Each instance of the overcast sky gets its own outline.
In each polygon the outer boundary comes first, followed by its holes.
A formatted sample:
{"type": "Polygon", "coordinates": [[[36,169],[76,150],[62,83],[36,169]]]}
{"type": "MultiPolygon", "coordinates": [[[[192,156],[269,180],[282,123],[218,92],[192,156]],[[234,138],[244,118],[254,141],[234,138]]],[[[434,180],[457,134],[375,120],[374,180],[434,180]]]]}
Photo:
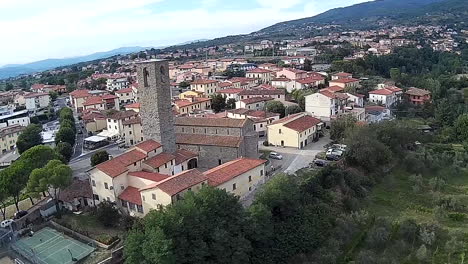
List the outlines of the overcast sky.
{"type": "Polygon", "coordinates": [[[235,34],[249,33],[278,22],[312,16],[332,8],[351,5],[367,0],[214,0],[18,0],[0,0],[0,65],[16,63],[24,63],[49,58],[71,57],[128,46],[157,46],[174,44],[197,39],[207,39],[235,34]]]}

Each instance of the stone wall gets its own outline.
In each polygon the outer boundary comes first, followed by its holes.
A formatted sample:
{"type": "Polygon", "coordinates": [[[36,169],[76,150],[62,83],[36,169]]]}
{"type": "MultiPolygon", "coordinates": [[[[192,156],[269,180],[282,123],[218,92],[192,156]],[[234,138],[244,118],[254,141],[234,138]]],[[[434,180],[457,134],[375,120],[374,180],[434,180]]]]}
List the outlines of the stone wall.
{"type": "Polygon", "coordinates": [[[204,127],[203,125],[197,126],[186,126],[176,125],[176,133],[191,134],[213,135],[224,136],[241,136],[242,130],[241,128],[237,128],[215,127],[204,127]]]}
{"type": "Polygon", "coordinates": [[[188,150],[193,152],[197,152],[199,154],[198,163],[198,167],[202,169],[207,169],[219,166],[219,160],[221,160],[221,163],[225,163],[243,156],[242,150],[238,148],[223,147],[215,146],[193,145],[186,145],[178,144],[179,148],[188,150]]]}

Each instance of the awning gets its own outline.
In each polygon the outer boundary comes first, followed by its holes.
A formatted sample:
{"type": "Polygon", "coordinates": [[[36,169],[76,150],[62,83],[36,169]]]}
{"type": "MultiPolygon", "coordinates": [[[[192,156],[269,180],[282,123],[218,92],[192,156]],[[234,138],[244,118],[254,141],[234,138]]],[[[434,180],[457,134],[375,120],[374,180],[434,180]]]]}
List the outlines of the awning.
{"type": "Polygon", "coordinates": [[[119,133],[115,132],[110,132],[107,130],[103,130],[102,132],[98,134],[98,136],[108,138],[114,138],[119,136],[119,133]]]}

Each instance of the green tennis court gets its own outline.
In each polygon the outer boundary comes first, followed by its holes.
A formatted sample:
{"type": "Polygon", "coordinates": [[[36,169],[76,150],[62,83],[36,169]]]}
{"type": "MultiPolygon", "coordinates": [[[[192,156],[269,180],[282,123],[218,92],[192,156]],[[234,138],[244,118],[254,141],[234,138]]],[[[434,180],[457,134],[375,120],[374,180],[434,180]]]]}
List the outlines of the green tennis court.
{"type": "Polygon", "coordinates": [[[53,229],[48,227],[46,227],[34,233],[32,237],[26,237],[21,239],[12,245],[13,249],[32,263],[47,264],[62,264],[75,263],[87,256],[94,251],[94,248],[64,235],[53,229]]]}

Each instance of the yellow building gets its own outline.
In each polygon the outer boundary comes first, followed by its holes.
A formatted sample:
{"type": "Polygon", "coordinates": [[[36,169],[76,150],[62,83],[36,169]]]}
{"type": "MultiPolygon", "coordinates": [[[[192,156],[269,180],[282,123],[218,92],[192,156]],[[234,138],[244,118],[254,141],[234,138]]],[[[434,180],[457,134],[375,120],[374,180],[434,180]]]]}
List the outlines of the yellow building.
{"type": "Polygon", "coordinates": [[[240,158],[221,165],[209,170],[204,173],[208,180],[209,185],[226,191],[242,198],[254,189],[260,184],[264,184],[265,170],[265,166],[266,160],[247,158],[240,158]]]}
{"type": "Polygon", "coordinates": [[[20,125],[11,125],[13,126],[3,127],[5,128],[0,128],[0,153],[6,153],[6,152],[14,150],[16,148],[16,144],[18,137],[25,128],[26,127],[24,127],[20,125]]]}
{"type": "Polygon", "coordinates": [[[209,98],[197,97],[192,97],[186,96],[185,99],[174,100],[174,110],[175,110],[180,114],[187,114],[193,112],[197,110],[202,110],[211,109],[211,99],[209,98]]]}
{"type": "Polygon", "coordinates": [[[275,146],[290,147],[301,149],[303,148],[318,138],[318,133],[321,129],[322,124],[321,120],[308,115],[305,113],[298,113],[276,121],[268,126],[268,143],[275,146]]]}
{"type": "Polygon", "coordinates": [[[179,95],[179,99],[186,99],[188,97],[203,97],[204,95],[204,93],[202,92],[191,90],[184,92],[180,94],[179,95]]]}
{"type": "Polygon", "coordinates": [[[211,95],[215,93],[219,90],[218,81],[214,80],[202,79],[198,80],[196,80],[192,82],[191,83],[190,88],[195,91],[202,92],[206,95],[211,95]]]}

